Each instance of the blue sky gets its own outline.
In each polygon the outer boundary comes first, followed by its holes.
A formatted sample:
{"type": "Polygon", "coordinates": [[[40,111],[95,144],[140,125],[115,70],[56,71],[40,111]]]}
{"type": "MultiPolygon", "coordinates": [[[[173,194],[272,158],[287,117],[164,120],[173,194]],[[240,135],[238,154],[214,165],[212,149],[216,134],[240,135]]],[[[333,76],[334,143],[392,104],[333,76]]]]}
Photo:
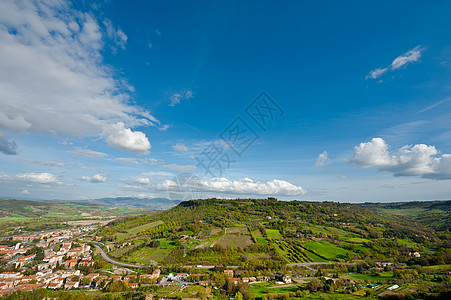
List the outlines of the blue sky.
{"type": "Polygon", "coordinates": [[[280,199],[330,200],[351,202],[449,199],[451,172],[451,35],[450,5],[449,1],[396,3],[385,1],[374,3],[358,1],[348,3],[288,1],[280,4],[268,1],[163,1],[107,1],[93,6],[90,2],[5,0],[0,3],[0,190],[3,197],[47,199],[85,199],[122,196],[151,197],[190,197],[190,182],[202,190],[201,197],[276,197],[280,199]],[[259,116],[245,113],[250,104],[249,111],[266,113],[265,126],[258,126],[259,116]],[[203,160],[212,148],[216,158],[207,164],[203,160]],[[172,193],[181,186],[182,193],[172,193]],[[192,180],[184,184],[186,176],[192,180]]]}

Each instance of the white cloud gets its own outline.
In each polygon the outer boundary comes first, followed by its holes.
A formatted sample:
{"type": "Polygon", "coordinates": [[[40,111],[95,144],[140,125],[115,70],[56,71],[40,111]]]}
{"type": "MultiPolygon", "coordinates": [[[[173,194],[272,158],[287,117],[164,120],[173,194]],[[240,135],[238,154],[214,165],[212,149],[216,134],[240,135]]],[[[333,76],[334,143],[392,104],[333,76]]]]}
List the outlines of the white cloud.
{"type": "Polygon", "coordinates": [[[171,192],[177,191],[181,192],[187,189],[194,188],[199,191],[211,192],[217,195],[223,194],[244,195],[292,196],[305,194],[306,190],[287,181],[274,179],[275,180],[264,182],[258,182],[248,178],[236,180],[230,180],[226,178],[215,178],[202,180],[191,174],[185,173],[175,177],[171,174],[158,174],[161,176],[156,176],[140,175],[133,178],[124,178],[120,180],[127,183],[126,189],[144,191],[165,190],[171,192]]]}
{"type": "Polygon", "coordinates": [[[218,192],[237,194],[271,195],[290,196],[306,194],[306,191],[301,186],[297,186],[283,180],[279,180],[275,179],[267,182],[256,182],[248,178],[237,180],[230,180],[226,178],[215,178],[208,180],[202,180],[202,184],[205,191],[218,192]]]}
{"type": "MultiPolygon", "coordinates": [[[[119,28],[115,29],[112,23],[109,19],[104,19],[103,23],[106,28],[106,32],[108,37],[109,38],[118,46],[125,50],[125,46],[127,42],[127,37],[123,31],[119,28]]],[[[113,47],[113,52],[115,53],[116,52],[116,48],[113,47]]]]}
{"type": "Polygon", "coordinates": [[[388,68],[379,69],[381,68],[373,70],[366,76],[366,79],[370,78],[372,79],[376,79],[380,77],[388,71],[388,68]]]}
{"type": "Polygon", "coordinates": [[[425,112],[434,108],[437,106],[438,106],[449,101],[450,99],[451,101],[451,97],[447,97],[449,98],[446,98],[434,103],[423,109],[419,111],[418,110],[418,114],[425,112]]]}
{"type": "Polygon", "coordinates": [[[362,143],[358,146],[354,147],[354,155],[350,162],[355,165],[366,168],[374,166],[387,166],[391,164],[391,158],[388,151],[388,146],[382,138],[373,138],[370,142],[362,143]]]}
{"type": "Polygon", "coordinates": [[[74,150],[66,151],[68,153],[76,156],[87,157],[97,158],[104,157],[108,156],[108,154],[101,152],[94,151],[87,149],[78,149],[74,150]]]}
{"type": "Polygon", "coordinates": [[[26,182],[30,183],[47,184],[52,184],[61,185],[62,183],[58,177],[56,175],[49,173],[43,172],[45,173],[28,173],[18,174],[14,176],[9,176],[9,178],[13,180],[26,182]]]}
{"type": "Polygon", "coordinates": [[[393,172],[394,176],[420,176],[424,178],[439,179],[451,179],[451,154],[442,154],[441,156],[435,147],[423,144],[409,145],[404,146],[394,151],[390,151],[388,146],[382,138],[373,138],[370,142],[362,143],[358,146],[354,147],[354,156],[348,161],[354,165],[364,168],[375,167],[380,170],[393,172]]]}
{"type": "Polygon", "coordinates": [[[139,131],[133,131],[125,126],[123,122],[119,122],[116,124],[112,125],[103,133],[107,136],[106,141],[110,146],[116,147],[122,150],[143,155],[148,154],[151,147],[150,143],[148,139],[144,133],[139,131]]]}
{"type": "Polygon", "coordinates": [[[167,169],[172,170],[183,172],[185,172],[194,171],[196,168],[196,166],[192,165],[186,165],[170,164],[166,164],[161,166],[167,169]]]}
{"type": "Polygon", "coordinates": [[[398,57],[392,62],[391,67],[394,70],[398,69],[404,66],[413,62],[418,62],[421,57],[421,53],[424,49],[420,46],[418,46],[413,49],[398,57]]]}
{"type": "Polygon", "coordinates": [[[121,162],[130,164],[139,165],[139,163],[137,159],[135,158],[115,158],[115,160],[121,162]]]}
{"type": "Polygon", "coordinates": [[[140,177],[131,179],[130,178],[122,179],[120,180],[126,183],[130,186],[148,186],[151,184],[151,180],[149,178],[145,177],[140,177]]]}
{"type": "Polygon", "coordinates": [[[23,190],[22,193],[25,194],[29,194],[30,193],[29,190],[23,190]]]}
{"type": "Polygon", "coordinates": [[[422,53],[425,49],[419,45],[413,49],[412,49],[400,56],[394,59],[393,61],[388,67],[384,68],[378,68],[374,70],[371,71],[366,77],[366,79],[376,79],[380,77],[384,74],[389,71],[396,70],[402,67],[406,66],[411,63],[419,61],[422,53]]]}
{"type": "Polygon", "coordinates": [[[319,154],[317,158],[315,163],[315,167],[321,168],[325,166],[329,160],[327,151],[322,152],[324,153],[319,154]]]}
{"type": "Polygon", "coordinates": [[[106,176],[105,176],[101,174],[97,174],[92,177],[87,176],[83,176],[79,179],[83,181],[88,181],[92,183],[102,183],[106,181],[106,176]]]}
{"type": "Polygon", "coordinates": [[[164,125],[163,125],[158,129],[161,131],[166,131],[169,127],[170,129],[170,125],[166,124],[164,125]]]}
{"type": "Polygon", "coordinates": [[[7,155],[14,155],[18,154],[18,147],[16,143],[10,139],[8,135],[1,131],[0,132],[0,152],[7,155]]]}
{"type": "Polygon", "coordinates": [[[177,144],[172,146],[172,148],[176,151],[183,152],[187,152],[189,150],[187,146],[182,143],[177,143],[177,144]]]}
{"type": "Polygon", "coordinates": [[[193,98],[193,92],[190,90],[183,90],[185,91],[175,93],[170,97],[171,103],[168,105],[171,106],[175,106],[175,105],[180,103],[182,99],[183,100],[187,100],[193,98]]]}
{"type": "Polygon", "coordinates": [[[157,165],[161,163],[162,162],[157,159],[153,158],[138,159],[136,158],[115,158],[115,160],[120,162],[132,164],[136,165],[145,164],[153,166],[153,165],[157,165]]]}
{"type": "Polygon", "coordinates": [[[130,92],[134,90],[125,81],[115,78],[114,69],[103,64],[102,50],[112,42],[123,48],[126,42],[126,35],[119,29],[115,29],[109,20],[105,22],[106,31],[101,27],[96,19],[90,14],[73,9],[70,2],[65,0],[44,1],[12,0],[1,0],[0,5],[0,71],[0,128],[18,133],[32,133],[68,137],[99,137],[110,140],[109,145],[128,151],[145,153],[151,146],[144,133],[129,130],[138,126],[148,126],[160,123],[149,112],[140,107],[130,104],[130,92]],[[116,142],[117,135],[123,136],[142,141],[138,147],[125,138],[125,144],[116,142]]]}
{"type": "Polygon", "coordinates": [[[54,167],[64,167],[67,165],[63,162],[57,161],[46,161],[34,160],[30,161],[22,159],[20,159],[18,160],[27,163],[39,165],[43,166],[54,167]]]}

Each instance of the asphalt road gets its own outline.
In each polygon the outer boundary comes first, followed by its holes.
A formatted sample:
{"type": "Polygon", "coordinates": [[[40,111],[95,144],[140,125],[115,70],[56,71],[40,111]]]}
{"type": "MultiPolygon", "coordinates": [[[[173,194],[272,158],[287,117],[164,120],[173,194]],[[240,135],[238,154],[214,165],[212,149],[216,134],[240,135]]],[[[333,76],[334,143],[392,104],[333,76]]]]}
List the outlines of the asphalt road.
{"type": "Polygon", "coordinates": [[[302,266],[304,267],[318,265],[327,265],[331,264],[348,265],[355,265],[355,263],[350,263],[332,262],[306,262],[302,263],[291,263],[286,265],[289,266],[302,266]]]}
{"type": "Polygon", "coordinates": [[[100,253],[103,259],[114,264],[127,267],[140,268],[145,268],[145,266],[141,265],[137,265],[120,262],[113,259],[107,256],[103,249],[96,244],[95,245],[97,249],[100,253]]]}

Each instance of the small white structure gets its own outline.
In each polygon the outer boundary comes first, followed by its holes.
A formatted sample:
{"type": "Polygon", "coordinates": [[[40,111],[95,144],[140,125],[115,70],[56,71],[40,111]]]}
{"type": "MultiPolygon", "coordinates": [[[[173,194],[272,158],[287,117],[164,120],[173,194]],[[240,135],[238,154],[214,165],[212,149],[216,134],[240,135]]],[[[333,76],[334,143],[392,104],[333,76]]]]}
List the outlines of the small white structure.
{"type": "Polygon", "coordinates": [[[386,289],[391,291],[396,289],[399,288],[399,285],[396,284],[388,288],[386,289]]]}

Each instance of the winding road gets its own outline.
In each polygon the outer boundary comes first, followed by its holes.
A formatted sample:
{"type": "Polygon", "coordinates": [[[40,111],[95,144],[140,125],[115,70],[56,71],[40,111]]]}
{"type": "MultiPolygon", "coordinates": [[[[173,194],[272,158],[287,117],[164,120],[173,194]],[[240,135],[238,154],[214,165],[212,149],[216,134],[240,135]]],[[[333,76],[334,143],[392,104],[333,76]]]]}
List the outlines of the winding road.
{"type": "Polygon", "coordinates": [[[146,268],[146,266],[140,265],[130,264],[117,261],[109,257],[104,251],[101,247],[96,244],[94,244],[104,260],[108,261],[108,262],[122,266],[128,267],[139,268],[146,268]]]}

